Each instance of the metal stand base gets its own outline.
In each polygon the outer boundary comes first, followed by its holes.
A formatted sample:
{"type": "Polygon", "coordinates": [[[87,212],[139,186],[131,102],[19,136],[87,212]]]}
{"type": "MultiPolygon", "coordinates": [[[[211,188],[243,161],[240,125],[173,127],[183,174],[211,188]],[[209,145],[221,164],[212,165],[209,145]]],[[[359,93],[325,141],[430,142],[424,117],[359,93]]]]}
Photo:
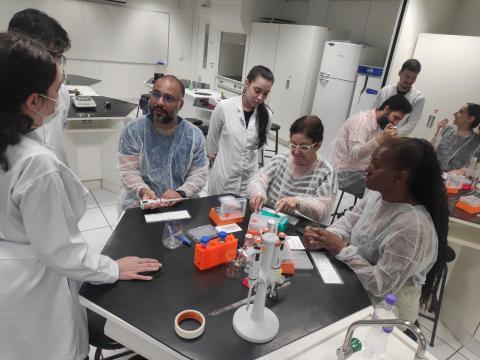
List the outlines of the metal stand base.
{"type": "Polygon", "coordinates": [[[279,322],[277,316],[269,309],[265,307],[262,321],[253,321],[251,314],[253,307],[251,305],[247,311],[245,304],[235,312],[233,319],[233,327],[236,333],[245,340],[255,343],[265,343],[270,341],[278,335],[279,327],[279,322]]]}

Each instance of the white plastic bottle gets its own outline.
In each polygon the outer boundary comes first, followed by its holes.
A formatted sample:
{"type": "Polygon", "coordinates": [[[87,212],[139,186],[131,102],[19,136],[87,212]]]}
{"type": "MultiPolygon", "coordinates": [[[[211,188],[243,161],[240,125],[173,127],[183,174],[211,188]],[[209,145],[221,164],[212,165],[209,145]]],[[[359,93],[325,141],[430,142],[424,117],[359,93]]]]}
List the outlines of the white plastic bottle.
{"type": "MultiPolygon", "coordinates": [[[[371,327],[368,331],[365,340],[366,349],[370,358],[377,359],[385,358],[385,353],[388,341],[389,334],[393,331],[393,327],[371,327]]],[[[385,299],[376,305],[372,319],[377,320],[398,319],[398,311],[396,305],[396,298],[394,294],[388,294],[385,299]]]]}

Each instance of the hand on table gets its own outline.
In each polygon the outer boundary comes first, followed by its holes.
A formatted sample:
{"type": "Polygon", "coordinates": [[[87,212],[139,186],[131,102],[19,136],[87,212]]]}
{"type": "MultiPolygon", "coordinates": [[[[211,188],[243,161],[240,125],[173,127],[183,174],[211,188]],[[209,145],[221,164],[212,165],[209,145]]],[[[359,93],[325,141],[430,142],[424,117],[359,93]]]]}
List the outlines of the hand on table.
{"type": "Polygon", "coordinates": [[[119,267],[119,280],[151,280],[153,276],[148,276],[139,274],[139,273],[146,272],[158,271],[162,265],[158,260],[149,258],[141,258],[134,256],[127,256],[129,257],[124,257],[117,260],[116,261],[119,267]]]}
{"type": "Polygon", "coordinates": [[[305,244],[309,250],[318,250],[325,249],[334,253],[337,254],[345,247],[347,246],[341,237],[331,232],[321,228],[307,226],[305,229],[304,234],[304,240],[305,244]]]}
{"type": "Polygon", "coordinates": [[[265,197],[261,194],[257,194],[253,196],[252,196],[249,201],[250,209],[253,212],[259,211],[263,207],[265,199],[265,197]]]}
{"type": "Polygon", "coordinates": [[[287,213],[294,214],[294,211],[299,209],[300,204],[300,202],[299,198],[295,197],[286,197],[277,201],[275,208],[276,212],[282,212],[287,213]]]}

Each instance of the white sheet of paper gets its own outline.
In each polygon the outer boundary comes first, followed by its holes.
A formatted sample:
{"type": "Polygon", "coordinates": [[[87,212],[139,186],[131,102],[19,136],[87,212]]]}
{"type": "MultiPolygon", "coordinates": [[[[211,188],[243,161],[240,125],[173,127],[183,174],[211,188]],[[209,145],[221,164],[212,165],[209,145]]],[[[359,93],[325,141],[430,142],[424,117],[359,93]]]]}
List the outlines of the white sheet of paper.
{"type": "Polygon", "coordinates": [[[144,216],[147,223],[158,222],[162,222],[176,220],[187,219],[192,218],[187,210],[182,210],[180,211],[174,211],[161,213],[149,214],[145,214],[144,216]]]}
{"type": "Polygon", "coordinates": [[[287,238],[287,241],[289,246],[291,250],[305,250],[305,248],[302,242],[301,241],[299,236],[290,236],[290,234],[287,238]]]}
{"type": "Polygon", "coordinates": [[[242,231],[242,228],[235,223],[231,224],[229,224],[217,226],[215,228],[218,232],[223,231],[227,233],[232,233],[240,231],[242,231]]]}
{"type": "Polygon", "coordinates": [[[322,279],[325,284],[344,284],[342,279],[337,272],[331,263],[329,258],[324,253],[320,252],[310,252],[315,265],[322,279]]]}

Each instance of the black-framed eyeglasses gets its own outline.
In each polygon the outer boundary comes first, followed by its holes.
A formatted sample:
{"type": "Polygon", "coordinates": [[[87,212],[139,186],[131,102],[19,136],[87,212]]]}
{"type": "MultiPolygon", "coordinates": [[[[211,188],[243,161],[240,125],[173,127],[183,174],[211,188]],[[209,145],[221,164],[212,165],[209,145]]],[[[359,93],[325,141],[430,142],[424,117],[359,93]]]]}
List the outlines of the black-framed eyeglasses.
{"type": "Polygon", "coordinates": [[[297,149],[298,149],[302,152],[306,152],[308,151],[318,143],[314,143],[310,145],[304,145],[306,144],[298,145],[294,144],[290,142],[288,144],[289,149],[293,151],[297,149]]]}
{"type": "Polygon", "coordinates": [[[151,97],[156,101],[157,101],[161,98],[163,98],[163,101],[168,104],[174,103],[175,102],[179,100],[180,99],[178,99],[172,95],[168,94],[162,94],[161,92],[157,91],[152,91],[150,94],[151,97]]]}

